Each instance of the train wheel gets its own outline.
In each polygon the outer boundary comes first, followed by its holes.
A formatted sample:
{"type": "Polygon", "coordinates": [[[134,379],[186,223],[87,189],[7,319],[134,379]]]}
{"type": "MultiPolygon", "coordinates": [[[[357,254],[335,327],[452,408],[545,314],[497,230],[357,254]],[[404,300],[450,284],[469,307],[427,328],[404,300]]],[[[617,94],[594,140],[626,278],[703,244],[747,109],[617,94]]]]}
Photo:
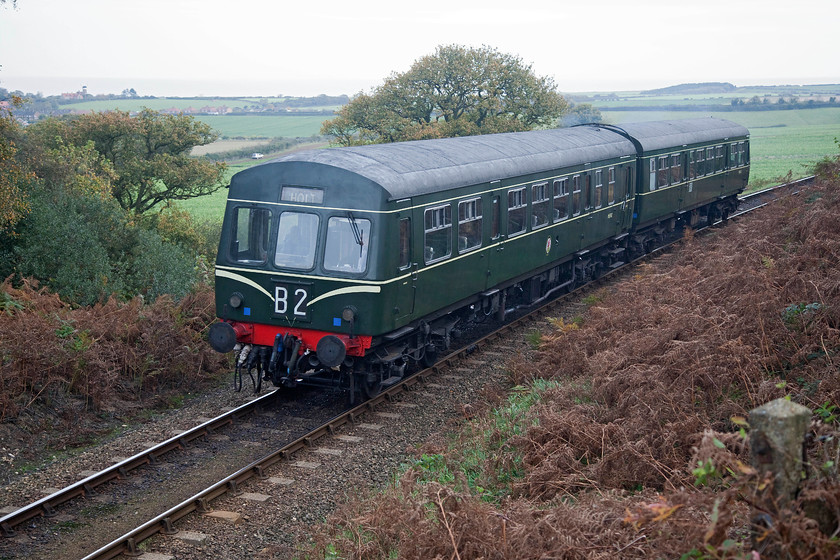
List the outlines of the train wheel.
{"type": "Polygon", "coordinates": [[[382,383],[381,376],[375,372],[370,374],[362,374],[358,379],[361,392],[364,398],[369,399],[378,395],[382,390],[382,383]]]}
{"type": "Polygon", "coordinates": [[[433,344],[428,344],[425,348],[423,357],[421,359],[421,363],[423,367],[428,368],[433,366],[437,362],[438,356],[438,352],[436,346],[433,344]]]}

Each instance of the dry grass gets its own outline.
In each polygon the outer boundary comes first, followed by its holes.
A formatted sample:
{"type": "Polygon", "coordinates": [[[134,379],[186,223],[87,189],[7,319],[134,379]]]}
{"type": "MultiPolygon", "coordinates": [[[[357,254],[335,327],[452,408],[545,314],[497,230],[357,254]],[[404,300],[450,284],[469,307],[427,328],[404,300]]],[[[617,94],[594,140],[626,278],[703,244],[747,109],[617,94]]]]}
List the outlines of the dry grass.
{"type": "Polygon", "coordinates": [[[197,390],[211,382],[227,365],[223,356],[212,351],[202,336],[214,318],[213,290],[203,288],[176,303],[165,297],[147,305],[139,298],[124,303],[113,299],[91,307],[74,308],[29,281],[16,288],[7,280],[0,288],[0,420],[23,426],[31,433],[53,429],[72,444],[85,439],[96,427],[90,423],[103,416],[129,417],[134,413],[180,399],[184,393],[197,390]]]}
{"type": "MultiPolygon", "coordinates": [[[[501,455],[488,454],[484,472],[501,473],[517,463],[521,471],[506,498],[484,501],[458,470],[460,444],[444,454],[449,472],[456,472],[453,482],[419,480],[416,467],[382,495],[347,504],[316,537],[314,557],[431,559],[622,558],[756,558],[750,539],[750,519],[754,506],[764,511],[771,526],[758,533],[760,551],[792,558],[835,558],[840,552],[837,536],[840,490],[837,477],[837,421],[829,416],[840,399],[840,184],[823,182],[796,199],[760,210],[758,215],[701,238],[686,237],[683,249],[641,268],[637,276],[591,308],[579,329],[560,328],[544,337],[536,360],[511,363],[512,383],[526,386],[538,378],[556,380],[529,411],[528,429],[518,435],[497,433],[486,439],[504,442],[501,455]],[[749,466],[748,449],[738,421],[753,408],[784,395],[816,411],[807,450],[809,478],[795,503],[780,511],[766,507],[767,484],[749,466]],[[818,520],[806,515],[817,502],[827,515],[818,520]]],[[[488,427],[489,421],[473,418],[474,425],[488,427]]]]}

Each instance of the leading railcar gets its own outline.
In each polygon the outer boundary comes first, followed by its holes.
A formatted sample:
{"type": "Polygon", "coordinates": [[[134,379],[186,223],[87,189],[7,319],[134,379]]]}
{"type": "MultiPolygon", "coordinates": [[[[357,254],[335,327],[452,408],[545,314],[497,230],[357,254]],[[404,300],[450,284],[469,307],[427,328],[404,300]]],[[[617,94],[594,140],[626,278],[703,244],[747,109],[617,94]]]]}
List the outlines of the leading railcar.
{"type": "Polygon", "coordinates": [[[402,378],[412,364],[430,365],[464,326],[490,318],[501,319],[512,306],[536,302],[550,294],[583,283],[651,249],[680,227],[726,218],[735,208],[749,177],[749,132],[744,127],[722,119],[706,118],[621,125],[587,125],[571,128],[327,149],[295,153],[239,172],[231,180],[216,266],[216,304],[219,321],[210,328],[209,342],[218,352],[236,351],[236,372],[254,372],[280,386],[307,384],[339,386],[368,397],[402,378]]]}

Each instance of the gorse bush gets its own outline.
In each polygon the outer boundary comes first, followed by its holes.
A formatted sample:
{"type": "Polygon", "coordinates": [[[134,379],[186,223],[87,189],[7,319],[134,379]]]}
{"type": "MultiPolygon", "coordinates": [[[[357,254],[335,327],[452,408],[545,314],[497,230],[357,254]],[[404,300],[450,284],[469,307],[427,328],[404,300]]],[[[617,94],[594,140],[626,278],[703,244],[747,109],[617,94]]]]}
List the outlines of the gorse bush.
{"type": "Polygon", "coordinates": [[[132,222],[112,198],[60,192],[49,194],[42,191],[32,198],[33,212],[20,226],[20,241],[15,248],[18,274],[35,278],[46,284],[66,301],[81,305],[89,305],[106,299],[112,294],[126,300],[140,294],[150,301],[166,293],[178,299],[188,292],[197,279],[195,255],[179,245],[165,242],[156,231],[146,229],[132,222]]]}

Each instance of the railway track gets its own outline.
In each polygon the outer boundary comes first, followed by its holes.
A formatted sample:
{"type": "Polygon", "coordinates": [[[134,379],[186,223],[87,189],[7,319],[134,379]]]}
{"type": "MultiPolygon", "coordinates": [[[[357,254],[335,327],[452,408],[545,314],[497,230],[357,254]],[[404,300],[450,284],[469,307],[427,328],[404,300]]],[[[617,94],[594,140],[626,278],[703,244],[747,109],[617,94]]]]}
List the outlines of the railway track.
{"type": "MultiPolygon", "coordinates": [[[[214,501],[241,493],[243,487],[254,481],[262,481],[281,463],[288,463],[304,451],[320,445],[329,437],[354,428],[379,409],[432,383],[434,378],[457,369],[464,360],[481,358],[483,352],[491,352],[511,332],[530,328],[537,317],[550,313],[557,314],[559,308],[571,305],[571,299],[581,297],[585,290],[593,290],[630,270],[633,262],[571,294],[558,298],[511,321],[500,328],[441,359],[434,367],[421,371],[359,406],[333,415],[313,429],[296,437],[285,436],[288,440],[269,453],[252,460],[229,474],[189,496],[84,557],[84,560],[114,558],[122,554],[138,555],[143,541],[158,533],[169,534],[176,532],[175,524],[195,512],[207,513],[214,501]]],[[[36,518],[53,518],[70,503],[80,498],[91,499],[107,489],[118,487],[139,472],[166,461],[168,457],[223,435],[225,431],[242,424],[272,408],[277,399],[277,392],[272,392],[164,441],[0,518],[0,529],[5,537],[14,537],[24,524],[36,518]]],[[[767,204],[769,200],[794,193],[814,178],[810,177],[745,196],[743,207],[733,218],[767,204]]],[[[661,253],[660,249],[645,257],[661,253]]]]}

